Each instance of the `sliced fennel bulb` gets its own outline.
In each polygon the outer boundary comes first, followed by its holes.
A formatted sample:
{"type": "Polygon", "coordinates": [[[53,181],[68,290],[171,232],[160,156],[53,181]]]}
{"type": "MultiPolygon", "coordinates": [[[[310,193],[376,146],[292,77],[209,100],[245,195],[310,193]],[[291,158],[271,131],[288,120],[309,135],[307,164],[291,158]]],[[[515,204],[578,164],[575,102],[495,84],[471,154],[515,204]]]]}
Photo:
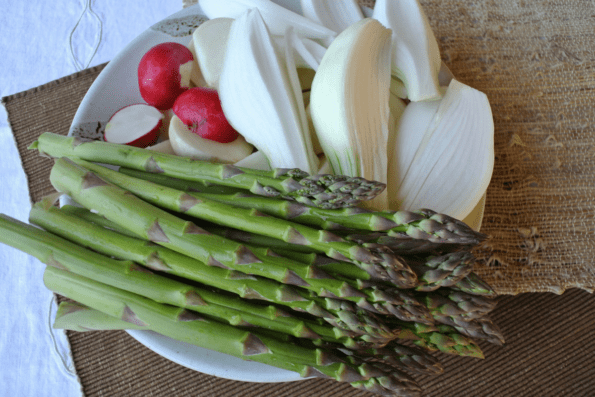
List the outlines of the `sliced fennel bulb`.
{"type": "Polygon", "coordinates": [[[313,152],[295,64],[287,64],[287,60],[291,61],[290,54],[283,60],[277,53],[269,32],[258,10],[252,8],[240,16],[234,21],[231,28],[224,62],[219,81],[219,94],[224,112],[228,120],[233,127],[268,158],[272,167],[287,168],[299,168],[310,173],[315,173],[318,169],[318,160],[313,152]]]}
{"type": "Polygon", "coordinates": [[[415,210],[421,208],[430,208],[437,212],[444,213],[462,220],[473,210],[484,194],[490,181],[494,164],[494,127],[491,109],[486,95],[456,80],[452,80],[443,98],[439,101],[427,102],[412,102],[408,104],[400,120],[394,143],[394,151],[389,170],[389,182],[387,190],[397,194],[390,194],[390,209],[415,210]]]}
{"type": "MultiPolygon", "coordinates": [[[[310,108],[312,119],[318,138],[335,174],[357,176],[386,183],[389,106],[391,32],[374,19],[363,19],[343,31],[328,48],[314,78],[310,99],[310,108]]],[[[374,208],[386,209],[386,195],[383,194],[367,204],[374,208]]]]}
{"type": "Polygon", "coordinates": [[[235,19],[250,9],[257,8],[270,31],[274,35],[283,35],[288,27],[292,26],[301,36],[319,39],[326,39],[337,35],[333,31],[313,21],[283,7],[269,0],[199,0],[199,4],[206,16],[210,19],[225,17],[235,19]]]}
{"type": "Polygon", "coordinates": [[[438,45],[427,18],[418,0],[376,0],[373,16],[385,26],[393,31],[393,56],[392,66],[393,74],[402,81],[406,89],[408,99],[412,101],[434,100],[440,98],[438,78],[441,62],[438,45]]]}
{"type": "Polygon", "coordinates": [[[301,0],[302,12],[305,17],[326,27],[339,34],[354,23],[360,21],[364,16],[356,0],[301,0]]]}

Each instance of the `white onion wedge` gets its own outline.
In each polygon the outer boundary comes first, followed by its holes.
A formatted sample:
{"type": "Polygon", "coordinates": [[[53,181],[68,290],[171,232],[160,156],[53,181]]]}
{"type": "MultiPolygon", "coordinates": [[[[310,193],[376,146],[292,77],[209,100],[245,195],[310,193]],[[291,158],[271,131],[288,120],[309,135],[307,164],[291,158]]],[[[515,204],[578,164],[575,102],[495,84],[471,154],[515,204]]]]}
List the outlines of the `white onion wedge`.
{"type": "Polygon", "coordinates": [[[431,102],[412,102],[408,104],[401,118],[395,142],[393,162],[389,171],[389,191],[396,190],[397,194],[391,202],[391,209],[415,210],[421,208],[430,208],[440,213],[444,213],[462,220],[473,210],[484,194],[490,181],[494,164],[494,127],[491,109],[486,95],[453,79],[442,100],[431,102]]]}
{"type": "Polygon", "coordinates": [[[199,0],[199,4],[205,15],[210,19],[225,17],[236,19],[241,15],[247,11],[254,8],[258,9],[272,35],[284,35],[287,28],[291,26],[302,36],[311,38],[322,39],[336,36],[333,31],[313,21],[283,7],[269,0],[199,0]]]}
{"type": "Polygon", "coordinates": [[[438,76],[441,65],[440,53],[437,42],[426,16],[418,0],[376,0],[373,16],[385,26],[393,31],[393,72],[405,85],[408,97],[412,101],[418,101],[435,100],[441,97],[439,89],[438,76]]]}
{"type": "Polygon", "coordinates": [[[235,19],[230,32],[225,59],[219,82],[219,94],[224,112],[231,125],[252,144],[267,156],[273,168],[299,168],[312,174],[318,170],[318,160],[312,151],[303,102],[295,65],[286,65],[286,61],[278,56],[269,32],[258,10],[253,8],[235,19]],[[294,82],[297,81],[298,96],[294,91],[294,82]],[[295,78],[290,78],[291,70],[295,78]]]}
{"type": "MultiPolygon", "coordinates": [[[[371,180],[387,182],[387,146],[388,134],[391,54],[391,32],[374,19],[363,19],[343,31],[328,48],[315,76],[310,97],[310,105],[312,118],[320,143],[336,174],[362,177],[371,180]]],[[[386,209],[386,194],[382,193],[374,200],[365,203],[371,208],[386,209]]]]}

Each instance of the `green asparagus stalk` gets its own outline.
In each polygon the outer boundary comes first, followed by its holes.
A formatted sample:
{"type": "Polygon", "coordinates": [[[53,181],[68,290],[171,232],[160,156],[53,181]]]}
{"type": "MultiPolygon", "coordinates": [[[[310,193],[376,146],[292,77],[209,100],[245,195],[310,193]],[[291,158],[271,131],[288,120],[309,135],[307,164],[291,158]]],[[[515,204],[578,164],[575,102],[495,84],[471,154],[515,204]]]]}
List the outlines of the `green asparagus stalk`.
{"type": "Polygon", "coordinates": [[[162,175],[127,169],[120,169],[120,172],[137,178],[151,181],[164,186],[168,186],[176,189],[195,192],[202,197],[239,207],[257,210],[266,214],[304,224],[319,227],[327,230],[340,229],[348,229],[374,231],[386,231],[381,236],[390,236],[400,240],[401,248],[398,253],[421,252],[443,246],[458,247],[462,245],[474,245],[483,240],[486,236],[473,230],[464,223],[453,218],[430,210],[411,211],[391,211],[375,212],[360,208],[350,208],[329,210],[303,205],[299,203],[252,195],[245,192],[222,194],[206,189],[202,186],[180,183],[176,178],[166,178],[162,175]]]}
{"type": "MultiPolygon", "coordinates": [[[[432,255],[426,257],[418,256],[411,256],[403,257],[402,261],[407,262],[412,270],[417,274],[418,285],[414,288],[419,291],[432,291],[444,286],[453,286],[460,281],[465,279],[471,272],[472,266],[474,261],[471,253],[463,251],[436,256],[432,255]]],[[[334,275],[343,274],[348,277],[366,281],[372,281],[376,279],[351,269],[349,274],[342,270],[346,268],[344,262],[335,260],[323,259],[307,246],[296,245],[266,236],[230,228],[217,226],[212,227],[208,226],[208,231],[221,236],[252,246],[268,247],[286,257],[302,261],[310,256],[308,263],[313,264],[314,259],[318,261],[320,267],[329,273],[334,275]]]]}
{"type": "MultiPolygon", "coordinates": [[[[428,310],[411,295],[401,290],[393,289],[388,293],[382,291],[383,286],[376,283],[366,283],[361,280],[344,278],[331,271],[330,273],[337,279],[350,284],[361,291],[374,311],[384,314],[393,315],[404,321],[411,321],[432,324],[433,318],[428,310]]],[[[90,244],[85,240],[85,235],[89,234],[96,240],[107,231],[92,225],[85,225],[81,218],[113,229],[118,227],[104,218],[92,213],[85,209],[71,206],[65,206],[59,211],[74,214],[73,218],[64,217],[64,220],[59,217],[53,222],[43,218],[51,218],[51,214],[45,214],[43,210],[38,210],[36,204],[32,211],[31,221],[53,232],[69,239],[76,239],[81,245],[90,244]],[[87,229],[83,235],[79,232],[73,234],[72,230],[80,230],[87,229]],[[64,226],[70,220],[73,226],[64,228],[64,226]]],[[[280,255],[314,266],[320,266],[321,256],[302,254],[293,255],[293,251],[284,251],[280,255]]],[[[92,248],[96,250],[105,250],[109,245],[106,241],[93,243],[92,248]]],[[[344,270],[350,263],[334,261],[334,267],[344,270]]],[[[50,208],[44,210],[51,213],[58,210],[50,208]]],[[[116,251],[110,250],[109,255],[117,255],[116,251]]],[[[329,270],[333,270],[329,265],[329,270]]],[[[131,242],[126,244],[130,246],[131,242]]]]}
{"type": "Polygon", "coordinates": [[[471,273],[449,288],[466,293],[473,295],[477,295],[489,298],[493,298],[497,297],[497,293],[484,281],[475,273],[471,273]]]}
{"type": "MultiPolygon", "coordinates": [[[[68,240],[107,255],[140,263],[151,269],[192,280],[236,294],[244,298],[263,300],[287,306],[295,310],[306,312],[325,317],[326,326],[295,318],[277,307],[269,307],[260,315],[286,328],[285,332],[304,338],[320,338],[342,344],[350,348],[357,348],[374,342],[373,338],[360,339],[356,337],[360,332],[354,332],[338,318],[323,310],[306,294],[270,280],[261,279],[235,271],[206,265],[196,260],[168,249],[137,238],[123,235],[68,213],[84,214],[87,210],[69,206],[59,209],[39,203],[34,205],[30,213],[30,221],[68,240]]],[[[240,301],[229,300],[217,303],[249,313],[255,310],[240,301]]],[[[383,339],[377,343],[383,344],[387,342],[383,339]]]]}
{"type": "Polygon", "coordinates": [[[185,308],[217,318],[232,325],[245,326],[257,326],[300,337],[317,339],[321,337],[303,322],[296,319],[288,320],[289,313],[280,311],[277,307],[260,305],[206,289],[192,286],[154,273],[130,261],[117,260],[100,254],[80,246],[60,237],[26,224],[2,216],[0,219],[1,241],[30,254],[36,257],[42,262],[121,289],[138,294],[159,302],[185,308]],[[277,321],[282,316],[284,320],[277,321]]]}
{"type": "Polygon", "coordinates": [[[365,351],[369,358],[380,359],[391,365],[405,369],[413,372],[430,375],[437,375],[443,373],[444,370],[439,361],[424,351],[420,349],[403,345],[395,342],[392,342],[386,346],[381,348],[372,348],[365,351]]]}
{"type": "Polygon", "coordinates": [[[490,343],[501,346],[505,343],[505,340],[500,329],[493,323],[489,317],[485,316],[481,318],[466,321],[463,319],[451,316],[433,316],[437,321],[441,323],[452,327],[462,334],[475,339],[485,340],[490,343]]]}
{"type": "Polygon", "coordinates": [[[138,324],[134,324],[106,314],[83,305],[77,302],[61,302],[58,307],[53,325],[53,329],[61,329],[81,332],[107,330],[142,330],[147,328],[138,324]]]}
{"type": "Polygon", "coordinates": [[[415,289],[418,291],[434,291],[441,287],[448,287],[454,285],[472,272],[475,259],[472,253],[465,251],[457,251],[459,252],[449,253],[444,255],[415,259],[406,258],[411,268],[417,274],[419,284],[415,289]]]}
{"type": "MultiPolygon", "coordinates": [[[[339,297],[352,300],[365,304],[364,296],[344,282],[338,281],[314,268],[285,258],[274,256],[264,249],[254,249],[250,250],[245,246],[236,243],[230,240],[215,236],[201,230],[193,235],[186,233],[186,240],[192,240],[196,243],[181,253],[193,256],[207,263],[215,259],[224,266],[250,274],[266,277],[282,282],[313,290],[320,296],[331,297],[339,297]],[[223,250],[230,252],[239,252],[240,258],[230,258],[223,250]],[[196,244],[201,244],[201,250],[196,249],[196,244]]],[[[167,213],[168,218],[179,225],[177,230],[173,230],[172,236],[167,238],[181,240],[177,234],[185,222],[167,213]]],[[[146,208],[151,208],[165,215],[164,212],[143,202],[146,208]]],[[[129,194],[129,199],[134,199],[129,194]]],[[[127,224],[122,226],[128,228],[127,224]]],[[[137,230],[132,230],[138,234],[137,230]]],[[[192,224],[196,230],[196,226],[192,224]]]]}
{"type": "MultiPolygon", "coordinates": [[[[388,346],[383,348],[368,348],[357,351],[346,349],[332,343],[325,343],[321,345],[326,349],[333,349],[333,352],[337,350],[349,356],[354,356],[364,361],[375,361],[379,358],[394,367],[422,374],[435,375],[444,372],[441,364],[433,357],[424,351],[419,349],[406,346],[396,343],[392,343],[388,346]]],[[[105,314],[76,302],[61,302],[58,308],[53,327],[57,329],[62,329],[82,332],[104,330],[148,330],[146,326],[135,324],[105,314]]],[[[263,332],[260,328],[257,332],[263,332]]],[[[278,339],[281,335],[275,335],[278,339]]]]}
{"type": "Polygon", "coordinates": [[[464,321],[478,319],[486,315],[496,307],[497,303],[496,301],[479,296],[472,295],[444,288],[435,292],[421,295],[417,295],[418,300],[424,303],[427,308],[429,308],[433,315],[441,315],[460,318],[464,321]]]}
{"type": "Polygon", "coordinates": [[[300,201],[310,205],[336,208],[353,206],[364,200],[371,200],[384,190],[385,184],[353,177],[322,175],[310,176],[299,169],[279,169],[269,172],[258,171],[222,164],[213,163],[170,155],[133,147],[88,140],[76,137],[70,137],[49,133],[44,133],[29,147],[50,156],[57,158],[66,156],[79,158],[90,161],[121,166],[154,173],[164,173],[181,179],[205,181],[210,183],[248,190],[256,194],[300,201]]]}
{"type": "MultiPolygon", "coordinates": [[[[209,233],[190,222],[185,221],[141,200],[125,190],[106,182],[91,172],[68,159],[64,158],[57,160],[50,174],[50,180],[58,191],[68,194],[81,205],[95,210],[101,215],[144,238],[214,266],[229,268],[270,278],[283,282],[306,287],[310,286],[293,271],[297,265],[303,268],[303,264],[281,258],[263,255],[259,252],[253,252],[245,246],[209,233]],[[293,269],[287,269],[290,264],[293,269]]],[[[323,308],[332,319],[339,319],[343,325],[356,332],[379,338],[392,338],[391,331],[383,325],[368,312],[362,312],[353,303],[329,298],[310,299],[323,308]]]]}
{"type": "Polygon", "coordinates": [[[364,248],[355,243],[347,241],[327,231],[320,230],[275,217],[268,217],[263,221],[264,214],[256,210],[235,207],[221,202],[211,200],[195,193],[187,193],[150,182],[128,176],[98,165],[75,159],[75,162],[89,170],[104,180],[129,191],[149,203],[207,221],[278,239],[287,243],[306,246],[315,251],[327,254],[330,257],[351,262],[375,276],[391,282],[403,288],[410,288],[416,285],[416,277],[407,264],[392,256],[364,248]]]}
{"type": "Polygon", "coordinates": [[[255,332],[229,326],[209,319],[183,309],[160,304],[140,296],[105,285],[49,266],[44,275],[44,281],[47,287],[55,292],[114,317],[145,326],[149,329],[174,339],[238,357],[271,365],[298,373],[302,376],[316,376],[334,379],[341,382],[348,382],[355,387],[381,392],[386,395],[390,391],[404,395],[419,396],[420,390],[413,380],[402,373],[394,372],[386,373],[381,368],[371,365],[354,365],[339,359],[331,354],[320,349],[309,349],[255,332]]]}
{"type": "Polygon", "coordinates": [[[439,351],[443,353],[454,355],[474,357],[484,359],[484,355],[480,347],[471,339],[459,333],[453,328],[442,324],[437,332],[418,334],[416,339],[412,341],[416,345],[429,351],[439,351]]]}

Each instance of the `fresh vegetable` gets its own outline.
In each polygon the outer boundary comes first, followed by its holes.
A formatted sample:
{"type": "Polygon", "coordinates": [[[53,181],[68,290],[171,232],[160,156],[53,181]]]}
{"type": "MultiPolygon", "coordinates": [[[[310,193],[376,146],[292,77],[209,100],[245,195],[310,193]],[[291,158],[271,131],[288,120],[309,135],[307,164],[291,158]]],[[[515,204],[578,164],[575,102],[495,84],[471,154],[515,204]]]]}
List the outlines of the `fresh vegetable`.
{"type": "MultiPolygon", "coordinates": [[[[267,228],[262,228],[262,213],[249,209],[239,208],[220,202],[209,199],[202,195],[180,191],[128,176],[98,165],[75,159],[73,160],[105,181],[127,190],[151,204],[203,220],[279,239],[288,243],[307,246],[313,250],[325,253],[332,258],[353,263],[379,278],[390,281],[403,288],[412,288],[416,283],[416,277],[406,264],[389,255],[383,255],[383,250],[368,249],[343,239],[330,232],[316,229],[286,220],[270,217],[267,221],[267,228]]],[[[291,264],[287,261],[278,265],[291,269],[291,264]]],[[[312,285],[317,281],[305,278],[306,283],[312,285]]]]}
{"type": "Polygon", "coordinates": [[[193,44],[200,69],[208,86],[216,89],[218,86],[219,79],[224,61],[228,38],[233,19],[229,18],[216,18],[203,22],[193,33],[193,44]]]}
{"type": "Polygon", "coordinates": [[[442,96],[439,88],[438,77],[441,65],[440,53],[436,39],[421,5],[419,0],[376,0],[372,17],[380,22],[392,31],[392,73],[401,80],[405,87],[408,99],[415,102],[420,101],[429,101],[438,99],[442,96]]]}
{"type": "Polygon", "coordinates": [[[234,163],[239,161],[250,155],[253,150],[252,145],[248,144],[242,136],[238,136],[234,141],[227,143],[222,143],[212,140],[204,138],[194,133],[184,124],[180,118],[174,115],[170,121],[169,130],[169,140],[174,153],[179,156],[198,160],[211,161],[219,163],[234,163]]]}
{"type": "Polygon", "coordinates": [[[254,209],[269,215],[328,230],[333,230],[354,240],[369,242],[382,238],[382,242],[399,249],[398,244],[408,244],[419,246],[425,244],[427,249],[444,250],[446,245],[451,244],[454,250],[463,245],[475,245],[487,238],[484,234],[476,232],[464,223],[452,217],[429,210],[405,211],[383,211],[377,212],[360,208],[328,209],[318,208],[276,198],[263,197],[243,192],[227,192],[215,191],[201,183],[185,181],[160,174],[150,173],[123,168],[119,172],[138,178],[154,182],[161,185],[202,195],[202,197],[243,208],[254,209]],[[366,231],[385,232],[381,233],[366,233],[366,231]]]}
{"type": "Polygon", "coordinates": [[[125,107],[117,111],[110,119],[105,128],[104,138],[107,142],[119,144],[125,144],[143,148],[156,143],[161,131],[163,127],[163,114],[155,107],[144,104],[133,104],[125,107]]]}
{"type": "Polygon", "coordinates": [[[189,89],[180,95],[173,104],[173,112],[189,129],[193,133],[203,138],[222,143],[228,143],[237,139],[239,135],[231,126],[224,115],[219,97],[216,91],[212,89],[201,87],[196,87],[189,89]]]}
{"type": "Polygon", "coordinates": [[[484,194],[490,181],[494,164],[494,126],[490,105],[486,95],[453,79],[441,101],[425,102],[412,102],[408,104],[400,120],[398,128],[394,133],[394,159],[388,172],[390,176],[387,188],[391,208],[410,210],[421,208],[431,208],[437,212],[444,213],[458,219],[464,219],[473,209],[484,194]]]}
{"type": "Polygon", "coordinates": [[[249,331],[220,323],[180,308],[164,305],[138,295],[105,285],[93,280],[75,275],[49,266],[44,273],[44,281],[47,287],[55,292],[114,317],[145,326],[149,329],[178,340],[238,357],[260,362],[299,373],[303,376],[329,377],[339,381],[349,382],[354,387],[386,394],[389,390],[407,396],[419,396],[421,391],[413,379],[398,370],[382,371],[387,367],[377,366],[370,363],[352,364],[316,348],[307,348],[253,331],[249,331]]]}
{"type": "Polygon", "coordinates": [[[140,92],[143,99],[150,105],[162,110],[166,110],[172,107],[174,102],[179,95],[189,88],[190,84],[190,78],[194,60],[191,52],[186,46],[173,42],[167,42],[156,45],[144,54],[140,61],[138,68],[138,80],[140,92]]]}
{"type": "Polygon", "coordinates": [[[149,146],[145,149],[150,150],[152,150],[157,152],[169,154],[174,155],[175,153],[169,140],[164,140],[152,146],[149,146]]]}
{"type": "MultiPolygon", "coordinates": [[[[50,180],[56,189],[67,194],[82,205],[93,209],[113,222],[137,235],[208,264],[224,267],[270,278],[285,283],[307,287],[307,283],[294,272],[304,265],[297,263],[290,269],[290,261],[282,259],[261,250],[252,250],[238,243],[210,234],[193,223],[174,216],[137,198],[127,191],[106,182],[91,172],[67,159],[57,159],[50,175],[50,180]]],[[[344,325],[355,332],[368,333],[377,338],[389,338],[390,331],[377,322],[371,314],[359,312],[353,304],[345,301],[337,302],[332,299],[314,299],[324,310],[335,315],[329,318],[339,318],[344,325]]]]}
{"type": "MultiPolygon", "coordinates": [[[[350,26],[335,39],[326,52],[315,76],[310,97],[310,110],[319,141],[335,173],[361,177],[386,183],[387,179],[387,155],[386,148],[388,137],[390,65],[390,31],[373,19],[365,19],[350,26]]],[[[386,209],[386,194],[382,194],[364,205],[377,209],[386,209]]]]}
{"type": "Polygon", "coordinates": [[[290,64],[293,52],[285,53],[283,57],[279,56],[267,27],[258,11],[254,9],[244,14],[234,21],[229,36],[227,49],[218,88],[224,113],[232,126],[250,143],[265,154],[273,168],[298,168],[310,174],[318,171],[318,159],[313,151],[295,62],[290,64]]]}
{"type": "Polygon", "coordinates": [[[315,39],[325,39],[335,36],[335,32],[307,18],[293,12],[269,0],[227,0],[224,6],[220,0],[200,0],[200,6],[205,15],[210,19],[225,17],[234,19],[238,19],[251,10],[256,10],[261,15],[271,34],[276,35],[284,35],[288,27],[293,27],[300,36],[315,39]]]}
{"type": "Polygon", "coordinates": [[[364,16],[359,5],[356,0],[344,0],[340,1],[332,0],[302,0],[300,1],[304,16],[313,21],[332,30],[337,34],[339,34],[353,24],[364,18],[364,16]]]}
{"type": "Polygon", "coordinates": [[[337,208],[356,205],[362,200],[369,200],[385,189],[383,184],[358,178],[350,178],[343,176],[318,175],[310,176],[305,172],[294,169],[277,169],[267,172],[235,167],[223,164],[217,164],[148,151],[142,149],[96,141],[88,141],[75,137],[67,137],[51,133],[43,133],[30,147],[52,157],[76,157],[89,161],[121,166],[138,170],[164,174],[182,179],[198,181],[245,189],[260,195],[288,198],[315,206],[323,206],[329,208],[337,208]]]}
{"type": "MultiPolygon", "coordinates": [[[[138,325],[105,314],[97,310],[88,307],[77,302],[63,302],[59,304],[53,326],[58,329],[64,329],[82,332],[97,330],[149,330],[147,326],[138,325]]],[[[375,360],[379,358],[390,365],[399,368],[422,374],[435,375],[443,372],[443,367],[436,359],[423,350],[406,346],[396,343],[392,343],[384,348],[369,348],[364,351],[355,352],[337,347],[341,352],[351,356],[355,356],[365,362],[375,360]]],[[[324,350],[336,348],[330,343],[323,343],[324,350]]]]}

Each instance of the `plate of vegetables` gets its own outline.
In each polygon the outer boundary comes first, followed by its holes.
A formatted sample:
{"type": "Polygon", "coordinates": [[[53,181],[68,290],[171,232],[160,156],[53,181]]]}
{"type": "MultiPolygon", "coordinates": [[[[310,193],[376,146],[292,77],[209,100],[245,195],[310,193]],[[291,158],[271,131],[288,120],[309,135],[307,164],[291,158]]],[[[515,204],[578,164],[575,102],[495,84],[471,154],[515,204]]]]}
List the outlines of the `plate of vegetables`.
{"type": "Polygon", "coordinates": [[[44,133],[32,147],[57,159],[50,179],[63,198],[59,210],[46,200],[33,206],[32,222],[79,245],[70,249],[83,265],[80,274],[71,269],[65,253],[52,253],[45,279],[47,287],[78,302],[61,305],[55,327],[72,329],[124,329],[146,346],[174,362],[211,375],[243,381],[280,382],[315,377],[332,378],[372,392],[417,395],[421,392],[410,373],[438,374],[442,365],[426,351],[484,357],[474,338],[502,344],[503,337],[487,315],[494,307],[494,291],[473,273],[471,248],[487,237],[479,233],[486,191],[493,168],[493,120],[486,95],[456,80],[441,61],[436,41],[419,1],[377,0],[374,10],[360,8],[355,1],[301,0],[302,4],[264,0],[203,0],[148,29],[108,64],[87,93],[75,117],[68,138],[44,133]]]}

